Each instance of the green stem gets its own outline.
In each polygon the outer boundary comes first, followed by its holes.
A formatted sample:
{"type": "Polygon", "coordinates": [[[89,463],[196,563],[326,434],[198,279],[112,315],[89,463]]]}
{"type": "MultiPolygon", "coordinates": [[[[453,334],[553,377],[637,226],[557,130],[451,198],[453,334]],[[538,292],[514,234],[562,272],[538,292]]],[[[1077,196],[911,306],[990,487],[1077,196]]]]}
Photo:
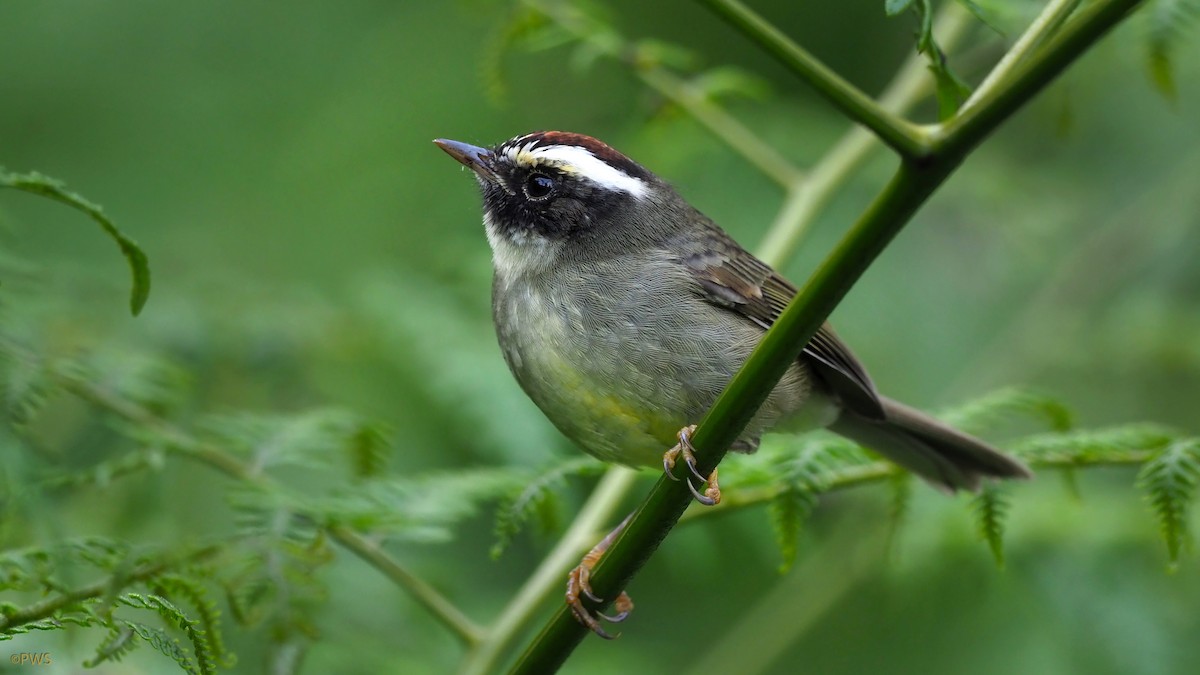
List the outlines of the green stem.
{"type": "Polygon", "coordinates": [[[51,617],[61,610],[65,609],[89,599],[100,597],[111,591],[117,583],[127,585],[152,579],[178,566],[207,559],[222,551],[223,547],[219,545],[210,545],[185,554],[154,562],[141,565],[130,571],[116,574],[88,585],[7,614],[0,614],[0,634],[16,627],[51,617]]]}
{"type": "MultiPolygon", "coordinates": [[[[1053,469],[1061,470],[1096,467],[1140,466],[1155,456],[1157,450],[1129,451],[1124,450],[1105,454],[1076,457],[1066,457],[1028,461],[1029,466],[1034,470],[1053,469]]],[[[824,486],[822,494],[884,482],[902,470],[890,462],[874,462],[869,464],[842,467],[821,476],[824,486]]],[[[742,509],[770,503],[788,488],[782,484],[732,492],[714,507],[688,510],[679,521],[681,525],[742,509]]]]}
{"type": "Polygon", "coordinates": [[[766,142],[722,108],[714,103],[697,91],[696,87],[662,67],[643,68],[636,71],[643,82],[682,108],[701,124],[760,171],[785,188],[803,181],[804,174],[766,142]]]}
{"type": "MultiPolygon", "coordinates": [[[[793,186],[760,248],[759,257],[772,266],[778,267],[792,256],[818,214],[852,173],[857,169],[876,146],[876,137],[863,127],[853,126],[805,177],[793,186]]],[[[880,96],[880,106],[893,113],[902,115],[929,93],[932,85],[926,56],[913,52],[880,96]]],[[[974,18],[956,2],[943,6],[935,20],[934,33],[939,36],[939,44],[948,52],[957,44],[974,18]]]]}
{"type": "MultiPolygon", "coordinates": [[[[917,159],[903,162],[894,177],[783,312],[699,426],[693,438],[701,474],[712,471],[794,359],[853,284],[917,210],[975,146],[1136,6],[1140,0],[1101,0],[1064,30],[1062,35],[960,119],[951,120],[933,153],[901,153],[917,159]]],[[[594,570],[591,587],[601,597],[612,598],[623,589],[669,533],[692,499],[683,483],[663,478],[656,485],[594,570]]],[[[514,666],[513,673],[549,673],[557,671],[588,631],[562,606],[514,666]]],[[[751,14],[730,14],[730,21],[746,20],[747,33],[768,38],[779,33],[751,14]]],[[[778,54],[793,53],[785,39],[768,40],[778,54]]],[[[721,0],[705,0],[717,8],[737,8],[741,5],[721,0]]]]}
{"type": "MultiPolygon", "coordinates": [[[[237,480],[264,486],[272,486],[271,479],[258,471],[249,464],[215,446],[201,441],[147,409],[73,374],[62,372],[58,376],[67,389],[84,400],[140,426],[154,429],[157,434],[167,440],[172,450],[209,466],[237,480]]],[[[330,535],[347,549],[374,567],[410,594],[428,611],[466,645],[472,645],[479,641],[482,631],[437,591],[406,569],[372,542],[344,527],[334,527],[329,530],[330,535]]]]}
{"type": "Polygon", "coordinates": [[[1017,66],[1023,62],[1059,30],[1082,0],[1051,0],[1043,10],[1017,41],[1001,59],[963,105],[958,114],[973,106],[993,91],[1017,66]]]}
{"type": "Polygon", "coordinates": [[[335,526],[328,529],[331,538],[411,594],[416,600],[445,625],[463,642],[469,646],[477,645],[483,640],[483,631],[477,626],[454,605],[426,582],[409,571],[383,550],[378,543],[344,526],[335,526]]]}
{"type": "Polygon", "coordinates": [[[995,88],[981,96],[976,104],[964,110],[933,133],[934,146],[932,154],[953,157],[962,157],[1057,76],[1085,50],[1115,26],[1144,0],[1100,0],[1081,12],[1075,19],[1067,23],[1053,40],[1031,58],[1017,65],[995,88]]]}
{"type": "Polygon", "coordinates": [[[928,152],[927,142],[921,129],[886,110],[878,103],[838,75],[764,19],[737,0],[700,0],[728,22],[807,82],[836,107],[852,119],[866,127],[904,158],[918,158],[923,156],[928,152]]]}
{"type": "Polygon", "coordinates": [[[613,466],[601,479],[567,531],[489,628],[483,640],[469,653],[460,670],[461,675],[483,675],[494,672],[507,647],[520,629],[526,624],[538,606],[555,589],[562,591],[567,572],[579,562],[582,555],[604,536],[594,534],[611,521],[619,503],[635,483],[637,472],[621,466],[613,466]]]}

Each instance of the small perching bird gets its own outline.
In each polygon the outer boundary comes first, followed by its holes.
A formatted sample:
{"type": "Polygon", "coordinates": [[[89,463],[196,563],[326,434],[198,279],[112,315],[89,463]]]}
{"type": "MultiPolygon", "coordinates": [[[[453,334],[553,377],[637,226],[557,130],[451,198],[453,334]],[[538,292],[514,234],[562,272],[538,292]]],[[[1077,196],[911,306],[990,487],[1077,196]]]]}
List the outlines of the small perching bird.
{"type": "MultiPolygon", "coordinates": [[[[441,139],[434,143],[475,173],[483,197],[483,220],[494,261],[493,317],[503,355],[522,388],[563,434],[596,458],[633,466],[665,466],[668,473],[680,457],[703,484],[703,493],[687,481],[697,499],[710,505],[720,499],[715,472],[708,479],[697,474],[688,439],[691,423],[701,419],[796,292],[793,285],[744,249],[656,175],[604,143],[581,134],[545,130],[520,136],[489,149],[441,139]]],[[[768,397],[731,449],[752,453],[762,433],[781,424],[787,428],[826,427],[877,452],[946,491],[977,489],[982,478],[1025,478],[1032,475],[1022,463],[983,442],[878,393],[862,365],[827,324],[820,329],[768,397]]],[[[588,595],[587,574],[611,535],[573,572],[567,595],[578,618],[606,638],[594,615],[584,609],[578,596],[588,595]]],[[[623,593],[618,602],[621,620],[632,606],[623,593]]]]}

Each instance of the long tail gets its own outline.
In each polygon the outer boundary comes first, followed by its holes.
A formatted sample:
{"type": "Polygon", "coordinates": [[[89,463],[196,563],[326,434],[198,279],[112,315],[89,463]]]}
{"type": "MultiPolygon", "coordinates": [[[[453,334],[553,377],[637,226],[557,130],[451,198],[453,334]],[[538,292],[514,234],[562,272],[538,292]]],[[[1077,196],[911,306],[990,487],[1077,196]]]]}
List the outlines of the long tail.
{"type": "Polygon", "coordinates": [[[912,471],[933,484],[950,492],[960,489],[977,490],[982,478],[1030,478],[1033,474],[1024,464],[978,439],[958,431],[919,411],[881,396],[885,417],[881,420],[867,418],[850,411],[844,411],[829,429],[879,453],[888,459],[912,471]]]}

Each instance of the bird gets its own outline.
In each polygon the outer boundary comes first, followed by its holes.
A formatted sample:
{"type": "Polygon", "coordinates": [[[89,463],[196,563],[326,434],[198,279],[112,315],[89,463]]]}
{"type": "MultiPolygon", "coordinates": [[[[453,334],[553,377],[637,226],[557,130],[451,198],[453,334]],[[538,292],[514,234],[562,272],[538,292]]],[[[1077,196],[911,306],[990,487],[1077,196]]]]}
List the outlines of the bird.
{"type": "MultiPolygon", "coordinates": [[[[662,465],[670,477],[681,458],[703,488],[686,481],[697,501],[711,505],[721,498],[716,474],[699,476],[689,441],[694,422],[702,418],[798,290],[793,284],[744,248],[655,173],[600,140],[574,132],[536,130],[487,148],[440,138],[433,142],[474,173],[482,199],[482,220],[493,261],[492,308],[497,339],[505,361],[524,392],[568,439],[600,460],[637,467],[662,465]]],[[[983,479],[1029,478],[1032,474],[1021,461],[916,409],[881,395],[862,364],[826,322],[794,361],[733,445],[734,452],[754,452],[766,431],[825,428],[874,451],[944,491],[977,490],[983,479]]],[[[582,608],[581,594],[593,598],[586,576],[612,538],[612,534],[583,560],[568,582],[567,600],[578,618],[596,633],[608,638],[592,613],[582,608]]],[[[621,620],[633,604],[623,592],[616,605],[621,620]]]]}

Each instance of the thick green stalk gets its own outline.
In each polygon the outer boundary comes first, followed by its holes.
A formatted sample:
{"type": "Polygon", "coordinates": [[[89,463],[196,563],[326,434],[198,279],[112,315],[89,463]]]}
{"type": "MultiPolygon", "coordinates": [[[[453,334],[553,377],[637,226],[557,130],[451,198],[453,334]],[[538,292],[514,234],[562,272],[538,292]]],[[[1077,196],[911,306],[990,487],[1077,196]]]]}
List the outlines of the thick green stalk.
{"type": "Polygon", "coordinates": [[[886,110],[878,103],[838,75],[768,22],[737,0],[700,0],[705,4],[812,86],[820,94],[853,120],[868,128],[903,157],[914,158],[924,155],[928,148],[921,128],[886,110]]]}
{"type": "MultiPolygon", "coordinates": [[[[944,128],[934,152],[915,161],[903,162],[895,176],[792,301],[699,426],[693,440],[702,474],[713,469],[807,342],[854,283],[915,212],[975,146],[1128,13],[1141,0],[1100,0],[1065,29],[1059,38],[1024,64],[1012,78],[999,83],[994,93],[944,128]]],[[[612,598],[625,587],[670,531],[692,500],[686,486],[661,478],[596,568],[591,580],[594,591],[601,597],[612,598]]],[[[588,631],[562,606],[516,664],[512,673],[550,673],[558,670],[588,631]]],[[[772,31],[760,26],[753,33],[770,50],[780,49],[772,31]]],[[[733,2],[705,0],[718,7],[741,7],[733,2]]]]}

